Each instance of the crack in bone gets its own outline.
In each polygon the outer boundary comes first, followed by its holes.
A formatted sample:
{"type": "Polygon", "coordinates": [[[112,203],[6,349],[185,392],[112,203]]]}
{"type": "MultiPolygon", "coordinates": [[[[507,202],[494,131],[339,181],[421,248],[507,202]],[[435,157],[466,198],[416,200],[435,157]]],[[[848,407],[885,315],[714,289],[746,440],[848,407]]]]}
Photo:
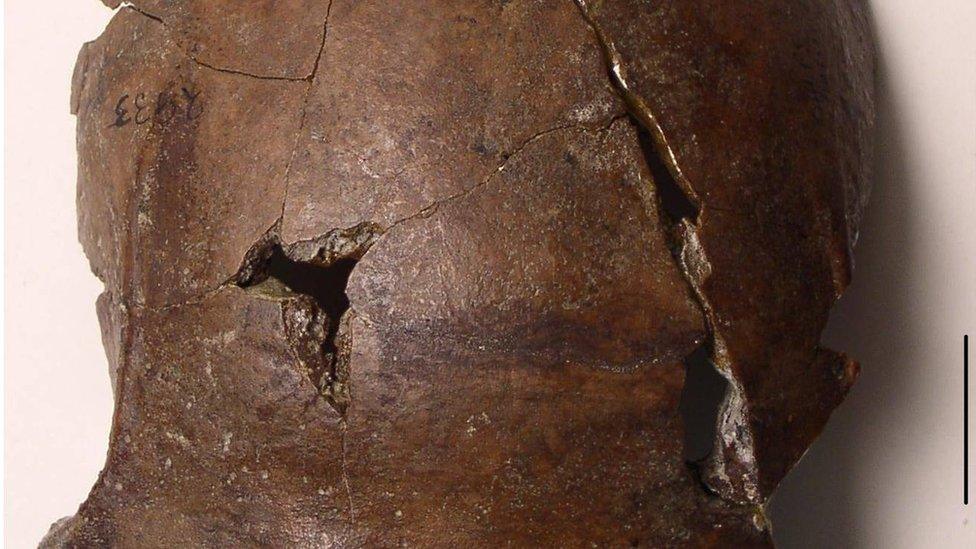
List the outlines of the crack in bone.
{"type": "Polygon", "coordinates": [[[329,1],[326,11],[321,43],[311,72],[307,79],[307,84],[302,103],[302,107],[299,120],[299,126],[296,133],[290,156],[284,170],[284,189],[280,214],[277,224],[281,224],[284,218],[289,194],[290,185],[291,169],[297,154],[307,119],[308,105],[321,60],[324,54],[328,33],[328,27],[333,1],[329,1]]]}
{"type": "Polygon", "coordinates": [[[505,170],[510,162],[527,147],[534,142],[552,133],[568,130],[585,131],[597,131],[604,132],[615,122],[625,117],[627,115],[618,115],[610,118],[607,123],[595,128],[589,125],[575,124],[567,124],[556,126],[537,132],[522,142],[510,152],[502,155],[502,162],[481,181],[444,198],[434,201],[415,212],[396,220],[386,227],[385,232],[389,232],[401,224],[417,218],[427,218],[434,214],[441,205],[469,196],[477,190],[490,184],[497,175],[505,170]]]}
{"type": "Polygon", "coordinates": [[[347,449],[348,425],[347,421],[343,421],[341,435],[341,474],[348,502],[350,526],[355,524],[355,509],[348,474],[347,449]]]}
{"type": "Polygon", "coordinates": [[[587,6],[586,0],[575,0],[583,19],[596,36],[615,88],[627,106],[630,112],[653,137],[657,148],[663,152],[662,157],[672,175],[687,196],[695,205],[700,207],[699,197],[679,166],[676,156],[656,118],[644,99],[640,95],[633,91],[627,80],[627,73],[614,43],[592,17],[587,6]]]}
{"type": "MultiPolygon", "coordinates": [[[[269,230],[260,238],[265,239],[273,233],[277,233],[284,216],[284,210],[288,195],[290,170],[298,148],[302,131],[305,125],[308,103],[314,82],[325,48],[332,5],[331,0],[326,9],[326,15],[323,27],[322,37],[312,70],[306,77],[271,77],[251,74],[241,71],[211,66],[194,58],[180,41],[171,36],[183,55],[198,65],[215,71],[267,80],[302,81],[307,82],[293,148],[283,173],[284,189],[281,211],[278,218],[269,230]]],[[[120,301],[133,309],[158,312],[170,310],[200,303],[220,292],[237,284],[241,277],[242,270],[240,269],[232,277],[216,286],[205,290],[180,301],[165,303],[154,306],[130,299],[129,291],[123,288],[120,301]]],[[[128,0],[109,7],[116,10],[127,9],[161,25],[168,34],[174,35],[162,18],[139,7],[128,0]]],[[[92,272],[105,284],[105,276],[93,268],[92,272]]],[[[149,144],[148,140],[141,148],[137,158],[141,158],[141,151],[149,144]]],[[[260,247],[253,244],[248,253],[260,247]]],[[[87,69],[82,76],[87,80],[87,69]]]]}
{"type": "Polygon", "coordinates": [[[327,8],[326,21],[323,26],[322,43],[311,72],[304,76],[289,76],[258,74],[238,69],[218,66],[201,60],[197,57],[191,51],[171,28],[161,16],[151,13],[129,1],[119,3],[118,7],[122,9],[129,9],[163,26],[171,36],[186,57],[199,66],[213,71],[263,80],[298,82],[312,82],[318,67],[325,41],[327,32],[328,15],[332,5],[331,0],[327,8]]]}
{"type": "Polygon", "coordinates": [[[611,81],[627,106],[631,115],[653,140],[653,147],[645,147],[645,154],[650,160],[659,159],[692,208],[677,216],[661,202],[661,177],[651,179],[657,190],[659,206],[673,223],[672,238],[678,242],[674,260],[689,284],[703,314],[711,341],[711,362],[728,382],[728,389],[720,407],[714,450],[706,460],[701,478],[707,488],[717,493],[724,499],[738,503],[759,500],[758,475],[754,453],[754,443],[748,423],[748,404],[744,397],[744,390],[733,374],[727,347],[718,328],[718,317],[701,288],[712,271],[697,234],[704,205],[678,164],[676,156],[656,118],[644,98],[634,91],[628,82],[626,70],[614,43],[591,15],[586,0],[575,0],[582,17],[594,33],[601,48],[611,81]],[[726,458],[727,450],[734,455],[738,468],[744,469],[737,479],[730,478],[732,468],[726,458]],[[743,494],[738,494],[737,486],[742,486],[743,494]]]}

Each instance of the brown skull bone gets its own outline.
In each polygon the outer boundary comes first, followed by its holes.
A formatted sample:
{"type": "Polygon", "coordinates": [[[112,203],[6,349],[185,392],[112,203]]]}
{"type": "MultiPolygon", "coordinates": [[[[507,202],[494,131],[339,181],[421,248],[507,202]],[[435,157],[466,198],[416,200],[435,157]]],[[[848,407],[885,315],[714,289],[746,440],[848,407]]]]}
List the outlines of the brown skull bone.
{"type": "Polygon", "coordinates": [[[849,281],[850,253],[865,200],[872,114],[872,54],[864,5],[857,0],[643,2],[291,0],[277,3],[137,0],[121,8],[101,38],[82,47],[73,82],[72,109],[78,116],[80,238],[94,270],[107,286],[97,305],[117,399],[107,465],[78,514],[55,525],[44,546],[394,546],[767,545],[770,537],[762,508],[772,490],[813,440],[856,376],[856,364],[818,344],[829,309],[849,281]],[[703,357],[729,381],[704,459],[687,466],[680,406],[690,356],[703,357]]]}

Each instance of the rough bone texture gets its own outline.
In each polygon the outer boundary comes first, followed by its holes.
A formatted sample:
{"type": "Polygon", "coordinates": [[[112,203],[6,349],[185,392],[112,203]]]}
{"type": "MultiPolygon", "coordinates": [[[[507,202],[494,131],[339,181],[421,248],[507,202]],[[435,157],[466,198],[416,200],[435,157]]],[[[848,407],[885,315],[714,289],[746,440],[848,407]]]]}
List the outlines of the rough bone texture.
{"type": "Polygon", "coordinates": [[[873,106],[873,61],[865,8],[860,0],[515,1],[182,0],[104,1],[119,11],[101,37],[81,49],[73,81],[71,110],[78,116],[80,238],[94,270],[107,286],[97,305],[117,405],[106,467],[78,513],[53,525],[43,547],[764,546],[772,543],[763,507],[774,488],[816,436],[857,375],[855,362],[818,344],[830,308],[849,281],[857,226],[866,199],[873,106]],[[729,381],[706,459],[686,464],[681,406],[688,356],[704,356],[729,381]]]}

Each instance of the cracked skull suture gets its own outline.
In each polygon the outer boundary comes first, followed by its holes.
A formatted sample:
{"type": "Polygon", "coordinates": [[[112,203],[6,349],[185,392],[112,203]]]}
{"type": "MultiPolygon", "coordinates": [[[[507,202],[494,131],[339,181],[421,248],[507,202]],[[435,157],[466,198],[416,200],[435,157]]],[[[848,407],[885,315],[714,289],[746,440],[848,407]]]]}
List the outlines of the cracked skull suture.
{"type": "Polygon", "coordinates": [[[116,402],[106,466],[77,513],[54,524],[43,547],[479,547],[764,546],[772,544],[764,508],[773,490],[817,436],[858,375],[855,361],[819,344],[830,309],[850,281],[853,248],[866,198],[874,111],[872,39],[864,0],[402,0],[113,0],[105,1],[118,11],[102,35],[81,48],[72,84],[71,110],[77,115],[79,233],[85,252],[106,289],[96,304],[116,402]]]}

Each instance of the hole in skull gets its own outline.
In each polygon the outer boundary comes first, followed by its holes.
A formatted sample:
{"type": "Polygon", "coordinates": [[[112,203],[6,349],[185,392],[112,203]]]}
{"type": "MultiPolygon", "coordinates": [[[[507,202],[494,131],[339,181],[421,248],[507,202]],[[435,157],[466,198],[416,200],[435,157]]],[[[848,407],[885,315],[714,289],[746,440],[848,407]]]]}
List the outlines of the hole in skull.
{"type": "Polygon", "coordinates": [[[652,136],[643,126],[635,123],[638,129],[639,142],[646,162],[651,172],[663,210],[674,224],[684,219],[696,220],[699,214],[699,208],[679,185],[657,151],[652,136]]]}
{"type": "Polygon", "coordinates": [[[348,361],[351,344],[351,335],[340,331],[342,319],[350,308],[350,301],[346,291],[351,274],[368,249],[377,233],[371,226],[363,225],[344,231],[326,234],[318,240],[283,246],[276,235],[268,235],[249,249],[234,281],[239,287],[280,298],[283,290],[309,297],[316,303],[317,309],[311,317],[304,314],[297,317],[300,327],[285,321],[285,330],[300,329],[301,343],[297,351],[315,353],[305,365],[309,367],[309,376],[329,404],[340,414],[344,414],[349,403],[348,382],[348,361]]]}
{"type": "Polygon", "coordinates": [[[327,337],[323,347],[326,352],[332,353],[336,352],[335,343],[336,335],[342,315],[348,310],[350,303],[345,291],[350,276],[358,261],[353,258],[341,258],[326,266],[293,260],[286,255],[279,245],[272,248],[271,254],[266,263],[264,274],[278,280],[294,292],[308,295],[316,301],[321,310],[325,312],[329,320],[327,337]]]}
{"type": "Polygon", "coordinates": [[[686,462],[693,463],[700,462],[714,450],[719,409],[728,389],[728,382],[716,369],[710,360],[707,346],[702,346],[685,359],[686,375],[679,408],[684,426],[684,458],[686,462]]]}

